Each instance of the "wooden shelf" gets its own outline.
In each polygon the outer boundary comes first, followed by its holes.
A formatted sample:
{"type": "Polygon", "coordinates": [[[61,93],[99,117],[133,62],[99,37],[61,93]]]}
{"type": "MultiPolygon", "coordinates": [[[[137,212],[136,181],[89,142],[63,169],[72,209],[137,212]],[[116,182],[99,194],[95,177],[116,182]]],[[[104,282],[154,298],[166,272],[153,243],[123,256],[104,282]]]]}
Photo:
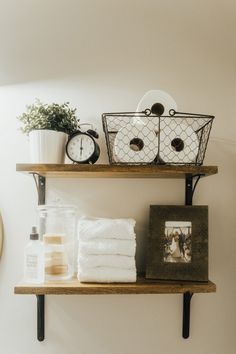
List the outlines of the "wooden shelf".
{"type": "Polygon", "coordinates": [[[14,288],[15,294],[20,294],[25,295],[29,294],[40,295],[76,295],[115,294],[183,294],[187,292],[196,293],[205,293],[216,292],[216,285],[210,281],[202,283],[198,282],[179,282],[146,280],[145,278],[139,278],[137,283],[114,283],[110,284],[88,283],[80,283],[77,279],[65,282],[52,282],[36,285],[21,283],[14,288]]]}
{"type": "Polygon", "coordinates": [[[188,175],[195,176],[195,175],[208,176],[218,173],[218,169],[217,166],[176,166],[154,165],[90,165],[68,164],[16,164],[16,170],[20,172],[35,173],[45,177],[65,177],[88,178],[184,178],[188,175]]]}

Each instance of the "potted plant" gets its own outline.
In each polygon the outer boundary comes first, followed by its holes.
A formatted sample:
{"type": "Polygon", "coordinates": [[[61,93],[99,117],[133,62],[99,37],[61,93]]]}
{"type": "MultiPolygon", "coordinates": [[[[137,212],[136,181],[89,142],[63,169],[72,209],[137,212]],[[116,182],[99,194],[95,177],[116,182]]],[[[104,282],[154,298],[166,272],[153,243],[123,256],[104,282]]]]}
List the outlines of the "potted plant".
{"type": "Polygon", "coordinates": [[[55,103],[49,104],[44,104],[39,100],[37,98],[33,104],[26,106],[26,112],[17,118],[22,124],[21,131],[29,136],[30,150],[30,157],[31,163],[58,163],[56,164],[64,163],[65,155],[65,146],[68,136],[78,129],[78,120],[75,113],[77,108],[71,109],[68,102],[64,103],[60,105],[55,103]]]}

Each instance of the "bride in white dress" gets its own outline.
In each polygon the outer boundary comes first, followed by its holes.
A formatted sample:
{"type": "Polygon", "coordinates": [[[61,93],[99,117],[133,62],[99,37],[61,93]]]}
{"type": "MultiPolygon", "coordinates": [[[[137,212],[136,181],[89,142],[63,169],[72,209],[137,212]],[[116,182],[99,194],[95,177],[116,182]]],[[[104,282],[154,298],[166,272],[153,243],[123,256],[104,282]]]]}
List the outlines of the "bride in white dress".
{"type": "Polygon", "coordinates": [[[172,241],[170,247],[170,255],[171,257],[170,261],[173,262],[180,262],[181,258],[181,254],[179,244],[179,236],[176,232],[174,236],[173,234],[172,241]]]}

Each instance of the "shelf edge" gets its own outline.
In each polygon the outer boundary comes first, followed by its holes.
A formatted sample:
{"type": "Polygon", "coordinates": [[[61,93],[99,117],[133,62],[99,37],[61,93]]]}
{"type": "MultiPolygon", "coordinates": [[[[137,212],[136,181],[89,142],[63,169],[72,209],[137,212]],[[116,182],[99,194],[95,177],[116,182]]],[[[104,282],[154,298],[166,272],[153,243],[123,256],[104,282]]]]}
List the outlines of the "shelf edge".
{"type": "Polygon", "coordinates": [[[89,178],[183,178],[187,175],[195,175],[210,176],[218,173],[218,166],[190,166],[146,165],[111,165],[107,164],[93,165],[83,165],[63,164],[59,165],[55,164],[16,164],[16,171],[26,173],[37,173],[45,177],[66,177],[89,178]]]}
{"type": "Polygon", "coordinates": [[[35,286],[22,284],[15,286],[14,291],[15,294],[24,295],[85,295],[100,295],[131,294],[141,295],[148,294],[182,294],[186,292],[201,293],[207,293],[216,292],[216,285],[210,281],[206,283],[183,284],[185,283],[154,283],[141,284],[137,283],[127,284],[122,283],[116,284],[83,283],[75,282],[66,285],[60,284],[51,285],[49,284],[35,286]]]}

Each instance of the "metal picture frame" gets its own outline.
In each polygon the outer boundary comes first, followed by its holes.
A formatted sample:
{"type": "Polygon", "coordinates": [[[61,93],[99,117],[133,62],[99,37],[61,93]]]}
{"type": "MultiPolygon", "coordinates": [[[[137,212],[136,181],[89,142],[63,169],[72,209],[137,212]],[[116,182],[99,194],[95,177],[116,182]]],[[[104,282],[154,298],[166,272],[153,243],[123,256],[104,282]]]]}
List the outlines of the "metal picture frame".
{"type": "Polygon", "coordinates": [[[208,206],[176,206],[150,205],[150,219],[147,249],[146,278],[151,279],[189,281],[208,281],[208,206]]]}

